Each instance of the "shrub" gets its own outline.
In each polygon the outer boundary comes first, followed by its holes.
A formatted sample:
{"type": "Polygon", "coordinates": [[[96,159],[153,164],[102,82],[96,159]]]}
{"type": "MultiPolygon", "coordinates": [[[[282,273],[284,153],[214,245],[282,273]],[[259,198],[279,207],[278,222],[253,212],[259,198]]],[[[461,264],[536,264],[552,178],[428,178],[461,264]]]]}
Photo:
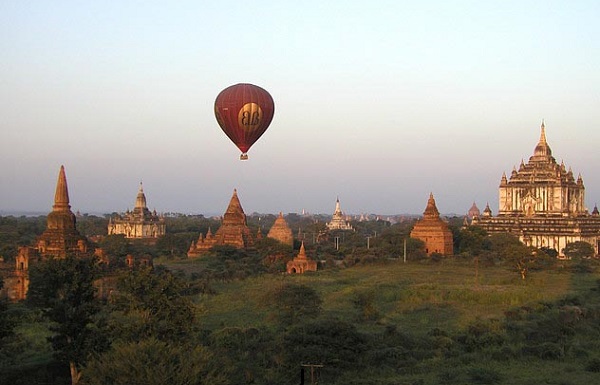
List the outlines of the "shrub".
{"type": "Polygon", "coordinates": [[[598,358],[594,358],[590,360],[586,363],[585,369],[587,371],[596,373],[600,372],[600,359],[598,358]]]}
{"type": "Polygon", "coordinates": [[[472,384],[496,384],[502,382],[502,376],[500,372],[491,368],[479,367],[476,367],[469,369],[468,373],[472,384]]]}

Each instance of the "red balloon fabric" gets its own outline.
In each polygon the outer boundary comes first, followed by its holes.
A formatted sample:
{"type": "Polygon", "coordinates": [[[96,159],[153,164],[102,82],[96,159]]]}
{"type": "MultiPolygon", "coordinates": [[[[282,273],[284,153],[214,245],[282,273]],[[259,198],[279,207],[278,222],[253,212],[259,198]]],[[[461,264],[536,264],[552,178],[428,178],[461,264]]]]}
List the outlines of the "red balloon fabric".
{"type": "Polygon", "coordinates": [[[248,83],[240,83],[229,87],[220,92],[215,101],[215,116],[221,128],[230,139],[242,152],[241,159],[247,159],[246,153],[268,128],[273,118],[274,112],[274,103],[270,94],[262,88],[248,83]]]}

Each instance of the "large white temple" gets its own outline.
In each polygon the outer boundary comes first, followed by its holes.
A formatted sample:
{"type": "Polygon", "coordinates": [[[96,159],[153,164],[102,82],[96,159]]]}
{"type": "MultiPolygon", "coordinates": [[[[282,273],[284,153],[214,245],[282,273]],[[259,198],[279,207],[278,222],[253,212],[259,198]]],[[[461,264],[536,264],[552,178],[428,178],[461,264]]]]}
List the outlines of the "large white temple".
{"type": "Polygon", "coordinates": [[[353,228],[348,221],[346,221],[345,217],[341,209],[339,199],[337,197],[336,202],[335,210],[332,216],[332,220],[327,224],[328,230],[353,230],[353,228]]]}
{"type": "Polygon", "coordinates": [[[166,226],[164,217],[157,215],[156,211],[151,212],[147,207],[146,198],[141,181],[137,196],[134,209],[123,214],[110,219],[108,225],[108,235],[123,234],[127,238],[157,238],[166,234],[166,226]]]}
{"type": "Polygon", "coordinates": [[[517,235],[522,242],[529,246],[554,249],[562,256],[563,250],[568,243],[582,241],[590,243],[598,255],[600,243],[600,218],[596,207],[590,215],[585,206],[585,188],[581,174],[576,179],[571,169],[567,169],[563,163],[557,163],[547,142],[544,122],[542,122],[540,139],[527,163],[521,162],[518,170],[514,167],[509,179],[504,172],[501,178],[499,189],[499,210],[497,216],[493,216],[488,205],[481,216],[473,219],[472,223],[480,226],[490,233],[507,232],[517,235]]]}

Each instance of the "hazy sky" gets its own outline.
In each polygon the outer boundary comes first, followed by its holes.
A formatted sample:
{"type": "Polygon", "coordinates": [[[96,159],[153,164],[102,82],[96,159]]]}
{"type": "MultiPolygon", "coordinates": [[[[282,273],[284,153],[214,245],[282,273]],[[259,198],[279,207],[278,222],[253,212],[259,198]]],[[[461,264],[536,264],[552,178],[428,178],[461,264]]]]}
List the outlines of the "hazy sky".
{"type": "Polygon", "coordinates": [[[600,129],[600,3],[596,1],[284,1],[16,1],[0,0],[0,211],[50,211],[60,164],[65,166],[73,210],[97,213],[132,209],[141,179],[151,209],[192,213],[223,213],[235,187],[246,212],[332,212],[338,195],[344,211],[351,213],[423,213],[429,192],[433,192],[440,212],[465,214],[474,200],[482,210],[487,201],[496,214],[500,176],[531,156],[540,136],[540,122],[545,118],[548,141],[557,160],[584,177],[587,207],[600,203],[600,129]],[[217,125],[213,111],[214,98],[223,88],[239,82],[253,83],[267,89],[276,101],[275,116],[268,132],[249,150],[249,161],[239,161],[239,152],[217,125]]]}

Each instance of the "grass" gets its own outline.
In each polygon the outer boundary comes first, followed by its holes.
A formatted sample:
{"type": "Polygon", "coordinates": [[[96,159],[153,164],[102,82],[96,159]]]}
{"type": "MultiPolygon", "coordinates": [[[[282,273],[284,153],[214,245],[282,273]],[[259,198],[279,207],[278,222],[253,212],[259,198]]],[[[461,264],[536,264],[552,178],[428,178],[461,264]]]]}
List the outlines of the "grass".
{"type": "MultiPolygon", "coordinates": [[[[216,289],[217,295],[202,295],[194,298],[199,307],[199,320],[204,328],[217,328],[222,325],[245,327],[256,327],[268,322],[269,305],[266,295],[273,287],[287,283],[303,284],[316,290],[323,300],[323,310],[325,314],[354,322],[359,316],[352,302],[358,293],[370,293],[380,317],[377,323],[360,326],[369,329],[383,327],[387,324],[395,324],[416,331],[426,332],[435,327],[453,330],[461,329],[478,318],[500,318],[506,310],[545,301],[553,301],[595,284],[591,276],[587,282],[574,281],[572,274],[553,271],[533,272],[524,283],[518,273],[501,266],[479,267],[476,278],[474,265],[470,262],[456,259],[448,259],[437,263],[429,262],[391,262],[340,269],[323,270],[316,273],[301,275],[265,275],[244,280],[224,283],[215,282],[211,285],[216,289]]],[[[202,260],[169,263],[169,268],[181,270],[188,274],[202,270],[202,260]]]]}

